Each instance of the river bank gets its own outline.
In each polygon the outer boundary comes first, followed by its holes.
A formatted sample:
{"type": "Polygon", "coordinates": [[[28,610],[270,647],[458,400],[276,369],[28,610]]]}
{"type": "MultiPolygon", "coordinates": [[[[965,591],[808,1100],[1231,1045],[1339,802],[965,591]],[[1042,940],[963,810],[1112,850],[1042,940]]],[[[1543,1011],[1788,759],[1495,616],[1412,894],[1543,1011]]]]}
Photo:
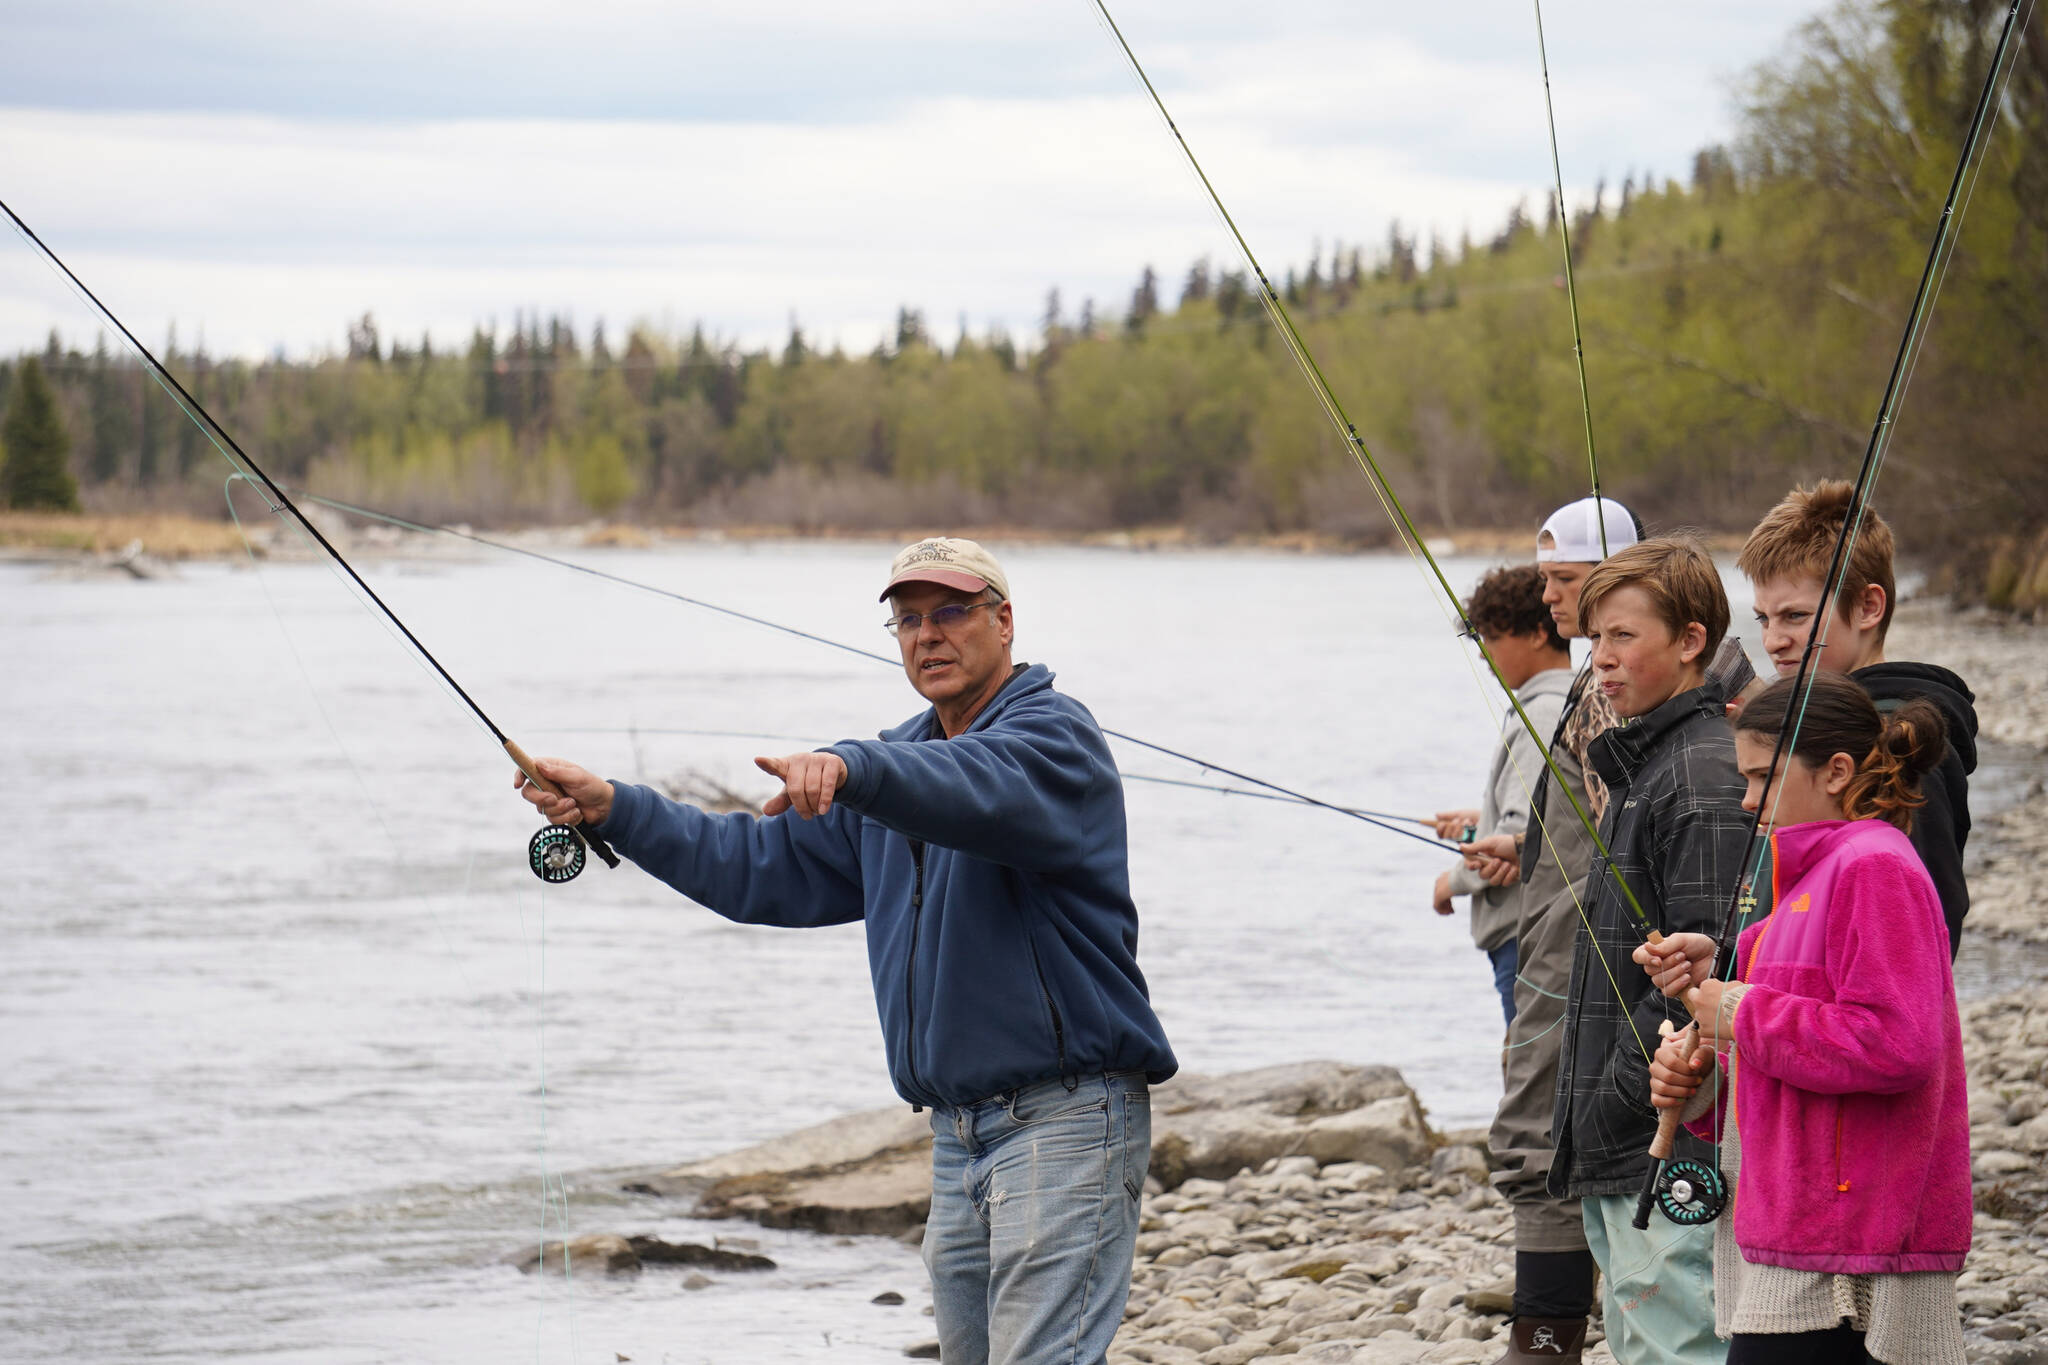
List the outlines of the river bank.
{"type": "MultiPolygon", "coordinates": [[[[254,500],[255,518],[244,509],[247,543],[233,522],[174,514],[64,514],[0,510],[0,558],[61,563],[86,562],[139,544],[140,551],[159,561],[241,558],[249,552],[265,558],[308,558],[318,550],[282,527],[254,500]]],[[[460,526],[461,530],[532,550],[646,549],[668,544],[752,543],[781,541],[899,543],[931,532],[928,524],[909,525],[895,530],[772,523],[671,525],[599,520],[558,525],[460,526]]],[[[1398,551],[1393,533],[1365,537],[1307,530],[1223,535],[1180,523],[1091,531],[1056,530],[1024,525],[955,526],[950,533],[1009,546],[1079,546],[1146,551],[1248,549],[1319,555],[1343,555],[1398,551]]],[[[304,509],[344,554],[435,558],[476,553],[460,541],[359,518],[308,501],[304,509]]],[[[1425,530],[1426,544],[1433,555],[1515,559],[1529,553],[1526,527],[1425,530]]],[[[1742,543],[1739,533],[1707,536],[1714,550],[1731,555],[1742,543]]]]}

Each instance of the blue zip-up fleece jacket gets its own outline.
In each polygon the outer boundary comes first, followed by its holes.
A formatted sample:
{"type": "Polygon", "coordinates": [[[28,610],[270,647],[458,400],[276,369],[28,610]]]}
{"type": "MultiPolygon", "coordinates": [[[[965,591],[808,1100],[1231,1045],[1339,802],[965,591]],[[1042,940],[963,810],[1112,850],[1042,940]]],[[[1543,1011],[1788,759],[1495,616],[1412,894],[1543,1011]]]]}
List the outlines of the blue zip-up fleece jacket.
{"type": "Polygon", "coordinates": [[[1129,889],[1124,792],[1104,736],[1084,705],[1054,690],[1047,667],[1022,667],[961,736],[944,740],[930,709],[873,740],[830,745],[849,772],[831,810],[816,819],[711,814],[621,782],[602,832],[618,852],[692,899],[737,922],[801,928],[865,920],[872,978],[894,1087],[913,1105],[957,1107],[1042,1080],[1141,1069],[1156,1084],[1178,1069],[1135,960],[1138,920],[1129,889]]]}

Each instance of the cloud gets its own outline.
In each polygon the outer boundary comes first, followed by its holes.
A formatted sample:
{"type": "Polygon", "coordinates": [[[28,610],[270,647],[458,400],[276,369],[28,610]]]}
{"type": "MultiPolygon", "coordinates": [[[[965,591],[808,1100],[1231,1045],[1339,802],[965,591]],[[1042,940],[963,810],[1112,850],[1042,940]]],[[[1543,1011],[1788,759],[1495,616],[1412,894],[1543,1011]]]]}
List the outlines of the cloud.
{"type": "MultiPolygon", "coordinates": [[[[1117,309],[1148,262],[1172,284],[1197,256],[1233,263],[1234,252],[1164,129],[1085,5],[876,3],[859,7],[784,0],[722,14],[633,0],[575,11],[519,0],[509,6],[375,1],[350,10],[205,1],[177,9],[121,5],[35,11],[0,60],[9,95],[48,103],[0,109],[4,196],[147,338],[174,322],[220,351],[305,351],[339,343],[345,320],[370,310],[391,334],[431,330],[444,343],[521,310],[707,325],[754,345],[779,342],[794,312],[814,339],[863,349],[892,331],[897,306],[922,307],[942,337],[958,319],[1030,333],[1049,285],[1117,309]],[[153,73],[136,91],[114,89],[126,63],[153,73]],[[92,41],[105,49],[99,66],[77,66],[92,41]]],[[[1550,172],[1532,20],[1520,5],[1454,12],[1321,3],[1255,9],[1192,2],[1118,14],[1233,214],[1276,275],[1318,241],[1383,242],[1390,218],[1424,229],[1489,231],[1520,197],[1540,205],[1550,172]]],[[[1733,3],[1708,35],[1677,39],[1691,25],[1614,4],[1553,19],[1550,40],[1566,175],[1577,190],[1644,165],[1679,173],[1698,144],[1726,133],[1717,63],[1753,60],[1788,23],[1785,7],[1733,3]]],[[[19,245],[0,255],[0,349],[36,343],[50,324],[90,342],[80,314],[19,245]]]]}

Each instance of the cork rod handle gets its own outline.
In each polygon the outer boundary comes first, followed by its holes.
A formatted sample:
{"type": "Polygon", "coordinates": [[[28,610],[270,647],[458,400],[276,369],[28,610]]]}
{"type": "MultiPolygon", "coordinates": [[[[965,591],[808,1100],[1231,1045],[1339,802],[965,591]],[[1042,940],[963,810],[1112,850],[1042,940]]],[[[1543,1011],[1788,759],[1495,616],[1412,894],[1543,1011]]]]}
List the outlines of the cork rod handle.
{"type": "MultiPolygon", "coordinates": [[[[1675,1149],[1676,1136],[1680,1125],[1680,1109],[1674,1108],[1660,1111],[1657,1130],[1649,1148],[1650,1156],[1659,1162],[1670,1159],[1675,1149]]],[[[1686,1025],[1681,1046],[1681,1060],[1689,1063],[1696,1054],[1700,1043],[1699,1031],[1695,1023],[1686,1025]]],[[[1668,1020],[1660,1028],[1661,1035],[1670,1036],[1673,1031],[1668,1020]]]]}
{"type": "Polygon", "coordinates": [[[531,782],[549,795],[560,797],[565,794],[558,785],[540,774],[531,756],[514,740],[508,738],[502,743],[505,751],[519,769],[531,782]]]}

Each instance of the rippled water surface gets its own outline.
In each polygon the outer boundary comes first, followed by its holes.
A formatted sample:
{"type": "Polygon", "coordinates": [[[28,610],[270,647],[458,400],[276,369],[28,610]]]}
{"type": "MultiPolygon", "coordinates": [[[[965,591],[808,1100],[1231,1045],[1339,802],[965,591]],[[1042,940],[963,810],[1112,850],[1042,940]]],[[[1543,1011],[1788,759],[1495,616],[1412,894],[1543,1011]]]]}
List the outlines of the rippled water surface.
{"type": "MultiPolygon", "coordinates": [[[[0,1164],[10,1213],[0,1251],[0,1357],[112,1361],[676,1361],[891,1359],[930,1326],[915,1252],[883,1238],[847,1242],[692,1222],[616,1191],[618,1171],[656,1168],[890,1101],[858,928],[795,932],[730,926],[627,867],[544,892],[523,866],[530,820],[494,744],[322,566],[280,563],[258,572],[203,565],[161,582],[60,579],[29,565],[0,567],[0,755],[14,780],[7,878],[0,885],[0,1164]],[[533,1280],[501,1263],[546,1231],[755,1236],[783,1269],[687,1292],[672,1272],[618,1282],[533,1280]]],[[[1492,700],[1406,559],[1002,547],[1016,593],[1020,657],[1048,663],[1105,724],[1346,803],[1417,812],[1475,802],[1497,725],[1492,700]]],[[[1316,1057],[1400,1065],[1444,1126],[1483,1122],[1494,1105],[1500,1028],[1486,964],[1456,921],[1428,912],[1438,852],[1325,811],[1135,782],[1128,788],[1143,967],[1184,1066],[1210,1072],[1316,1057]]],[[[918,709],[901,672],[798,639],[528,562],[482,559],[367,563],[364,572],[502,727],[529,746],[632,779],[698,773],[765,796],[749,757],[882,729],[918,709]],[[770,731],[775,741],[670,732],[770,731]]],[[[874,595],[889,546],[803,543],[580,554],[584,562],[886,652],[874,595]]],[[[1200,782],[1216,775],[1120,744],[1127,771],[1200,782]]],[[[1482,565],[1446,566],[1462,589],[1482,565]]]]}

